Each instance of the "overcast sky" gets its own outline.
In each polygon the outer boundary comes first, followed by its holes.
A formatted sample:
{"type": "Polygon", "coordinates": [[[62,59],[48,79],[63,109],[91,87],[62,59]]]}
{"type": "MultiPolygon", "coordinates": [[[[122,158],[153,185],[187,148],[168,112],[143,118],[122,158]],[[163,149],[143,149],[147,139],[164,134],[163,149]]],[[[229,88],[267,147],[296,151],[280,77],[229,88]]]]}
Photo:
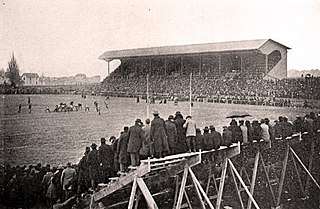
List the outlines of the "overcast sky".
{"type": "Polygon", "coordinates": [[[107,63],[97,59],[104,51],[111,50],[145,47],[175,45],[229,41],[271,38],[291,48],[288,55],[288,69],[320,69],[319,49],[320,45],[320,0],[269,0],[265,1],[253,0],[210,0],[202,1],[146,0],[137,1],[107,0],[103,1],[95,0],[1,0],[0,11],[0,68],[6,69],[12,53],[16,56],[21,72],[35,72],[49,76],[70,76],[79,73],[84,73],[89,76],[98,75],[105,77],[107,72],[107,63]]]}

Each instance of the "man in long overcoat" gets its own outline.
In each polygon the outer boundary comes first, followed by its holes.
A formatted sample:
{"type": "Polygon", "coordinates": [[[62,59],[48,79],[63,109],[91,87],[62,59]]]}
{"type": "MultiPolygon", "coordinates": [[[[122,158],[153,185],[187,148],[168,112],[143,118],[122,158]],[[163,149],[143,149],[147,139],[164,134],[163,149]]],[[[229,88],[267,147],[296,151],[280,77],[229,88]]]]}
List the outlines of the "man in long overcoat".
{"type": "Polygon", "coordinates": [[[103,183],[107,183],[109,178],[110,177],[112,176],[112,172],[113,164],[114,158],[113,160],[114,154],[112,148],[112,146],[106,144],[106,140],[105,138],[101,138],[101,145],[98,150],[100,167],[101,176],[101,180],[103,183]]]}
{"type": "Polygon", "coordinates": [[[98,153],[97,146],[94,142],[91,146],[92,150],[89,152],[87,160],[87,164],[89,168],[89,176],[91,183],[91,189],[94,190],[95,190],[99,176],[99,172],[98,174],[99,168],[99,158],[98,153]]]}
{"type": "Polygon", "coordinates": [[[138,166],[140,165],[140,161],[139,152],[142,146],[142,142],[144,139],[144,133],[141,126],[142,126],[142,122],[141,119],[136,119],[135,124],[129,128],[128,137],[129,138],[127,152],[130,153],[131,162],[131,166],[134,167],[138,166]]]}
{"type": "Polygon", "coordinates": [[[164,156],[169,150],[169,148],[167,138],[167,132],[165,122],[162,118],[160,118],[158,110],[153,112],[154,118],[151,123],[150,137],[154,144],[154,153],[156,158],[160,158],[164,156]]]}
{"type": "Polygon", "coordinates": [[[180,111],[177,111],[175,115],[174,123],[175,123],[177,130],[177,138],[176,149],[176,153],[182,153],[187,151],[186,135],[185,130],[183,127],[186,121],[184,120],[182,115],[180,111]]]}
{"type": "Polygon", "coordinates": [[[127,127],[124,127],[124,131],[122,132],[121,133],[120,137],[118,141],[117,148],[118,157],[118,161],[120,165],[120,172],[124,173],[126,171],[127,167],[128,160],[128,155],[127,151],[128,147],[128,133],[129,127],[125,126],[127,127]]]}
{"type": "Polygon", "coordinates": [[[167,132],[167,138],[169,146],[170,152],[170,154],[175,154],[176,152],[176,148],[177,132],[176,126],[173,121],[174,118],[173,115],[170,115],[165,123],[167,132]]]}

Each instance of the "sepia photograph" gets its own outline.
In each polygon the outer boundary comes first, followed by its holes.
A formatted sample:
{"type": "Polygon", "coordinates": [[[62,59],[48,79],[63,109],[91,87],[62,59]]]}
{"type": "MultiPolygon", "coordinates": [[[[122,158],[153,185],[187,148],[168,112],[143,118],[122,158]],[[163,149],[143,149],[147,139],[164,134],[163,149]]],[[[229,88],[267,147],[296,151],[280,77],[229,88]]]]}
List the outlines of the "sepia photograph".
{"type": "Polygon", "coordinates": [[[92,0],[0,0],[0,208],[7,209],[259,209],[320,209],[320,60],[319,56],[320,38],[320,0],[224,0],[92,0]]]}

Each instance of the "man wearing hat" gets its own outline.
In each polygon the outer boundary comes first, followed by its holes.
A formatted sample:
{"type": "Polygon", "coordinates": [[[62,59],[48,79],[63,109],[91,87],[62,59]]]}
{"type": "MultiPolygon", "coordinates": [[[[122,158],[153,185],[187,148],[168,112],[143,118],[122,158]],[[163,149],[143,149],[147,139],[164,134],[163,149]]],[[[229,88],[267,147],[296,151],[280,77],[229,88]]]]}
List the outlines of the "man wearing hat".
{"type": "Polygon", "coordinates": [[[180,111],[178,111],[175,113],[174,124],[176,125],[177,133],[177,144],[175,152],[178,153],[182,153],[187,151],[186,137],[185,130],[183,127],[185,120],[184,121],[183,116],[180,111]]]}
{"type": "Polygon", "coordinates": [[[125,126],[122,132],[121,131],[120,137],[117,144],[117,152],[116,150],[118,157],[118,161],[120,168],[120,172],[125,173],[127,168],[127,163],[128,155],[127,151],[128,145],[128,135],[129,127],[127,126],[125,126]]]}
{"type": "Polygon", "coordinates": [[[244,121],[245,120],[239,120],[239,126],[241,130],[243,142],[245,144],[249,143],[248,142],[248,128],[245,126],[244,121]]]}
{"type": "Polygon", "coordinates": [[[154,146],[154,154],[156,158],[160,158],[165,156],[169,151],[169,147],[167,139],[167,132],[165,122],[162,118],[160,118],[158,110],[153,112],[154,118],[151,123],[150,138],[152,142],[153,140],[154,146]]]}
{"type": "Polygon", "coordinates": [[[75,189],[73,188],[71,188],[75,186],[77,176],[76,175],[76,171],[75,169],[71,167],[71,163],[69,162],[68,161],[67,166],[63,171],[61,177],[61,183],[63,191],[63,198],[64,200],[68,199],[71,195],[71,191],[75,189]]]}
{"type": "Polygon", "coordinates": [[[304,122],[301,116],[297,116],[296,118],[297,119],[293,121],[294,132],[295,131],[297,133],[299,133],[303,131],[303,126],[304,122]]]}
{"type": "Polygon", "coordinates": [[[185,124],[183,126],[186,130],[186,134],[187,144],[189,152],[194,151],[196,151],[195,137],[196,135],[196,124],[194,120],[193,120],[191,116],[188,116],[187,115],[185,124]]]}
{"type": "Polygon", "coordinates": [[[141,125],[142,127],[142,123],[141,119],[136,119],[135,124],[129,128],[128,135],[128,143],[127,152],[130,153],[131,164],[131,168],[134,168],[140,165],[140,163],[139,152],[142,146],[142,142],[144,139],[144,135],[141,125]]]}
{"type": "Polygon", "coordinates": [[[89,152],[87,160],[87,164],[89,168],[89,178],[91,182],[91,190],[93,190],[93,192],[96,188],[98,179],[99,179],[99,172],[98,174],[99,168],[99,160],[97,146],[94,142],[91,146],[91,149],[93,149],[89,152]]]}
{"type": "Polygon", "coordinates": [[[219,149],[221,144],[222,138],[222,137],[220,132],[216,131],[215,127],[212,125],[210,125],[209,130],[210,128],[210,133],[212,136],[214,141],[213,142],[213,148],[215,149],[219,149]]]}
{"type": "Polygon", "coordinates": [[[212,134],[209,133],[209,129],[206,125],[205,128],[202,130],[204,131],[203,136],[204,140],[206,145],[205,150],[212,150],[214,147],[214,139],[212,135],[212,134]]]}
{"type": "Polygon", "coordinates": [[[78,194],[80,194],[88,190],[89,186],[90,188],[89,172],[87,164],[87,160],[88,154],[90,151],[90,147],[86,147],[85,150],[83,157],[81,159],[78,164],[79,171],[78,184],[78,194]]]}
{"type": "Polygon", "coordinates": [[[175,150],[177,137],[177,131],[176,126],[173,121],[174,120],[174,116],[173,115],[169,115],[168,119],[165,123],[167,132],[167,138],[170,151],[170,154],[175,154],[175,150]]]}
{"type": "Polygon", "coordinates": [[[261,119],[261,125],[260,123],[261,131],[261,140],[262,138],[265,142],[269,142],[270,141],[269,126],[266,124],[265,119],[261,119]]]}
{"type": "Polygon", "coordinates": [[[229,131],[227,126],[223,126],[222,141],[222,145],[229,147],[232,143],[232,133],[230,130],[229,131]]]}
{"type": "Polygon", "coordinates": [[[102,183],[107,183],[110,176],[111,177],[112,175],[113,160],[114,154],[112,148],[112,146],[106,144],[106,140],[105,138],[101,138],[101,145],[99,148],[98,152],[100,167],[101,177],[102,183]]]}
{"type": "Polygon", "coordinates": [[[151,157],[154,157],[154,148],[153,143],[150,138],[150,133],[151,129],[150,120],[148,117],[145,121],[145,124],[142,129],[143,129],[144,133],[144,138],[145,142],[144,140],[145,146],[146,144],[149,148],[149,153],[151,157]]]}

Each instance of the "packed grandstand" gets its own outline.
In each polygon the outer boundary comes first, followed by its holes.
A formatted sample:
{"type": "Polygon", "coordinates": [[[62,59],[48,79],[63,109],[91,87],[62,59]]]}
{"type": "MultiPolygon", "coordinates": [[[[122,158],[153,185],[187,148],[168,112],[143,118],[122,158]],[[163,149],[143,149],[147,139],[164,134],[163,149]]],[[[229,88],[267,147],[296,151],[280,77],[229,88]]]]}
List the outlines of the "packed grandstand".
{"type": "Polygon", "coordinates": [[[108,62],[108,73],[111,60],[121,60],[121,64],[103,80],[102,84],[92,85],[46,86],[21,86],[16,89],[5,87],[1,88],[2,93],[53,94],[69,93],[76,94],[89,94],[128,97],[146,97],[147,81],[148,76],[149,95],[158,99],[164,98],[169,99],[176,98],[184,100],[189,98],[190,73],[192,73],[192,100],[215,102],[284,106],[308,107],[313,105],[306,104],[306,100],[320,100],[320,78],[311,76],[296,78],[287,78],[287,51],[289,47],[269,39],[255,40],[227,42],[178,46],[158,47],[109,51],[105,52],[98,58],[108,62]]]}

